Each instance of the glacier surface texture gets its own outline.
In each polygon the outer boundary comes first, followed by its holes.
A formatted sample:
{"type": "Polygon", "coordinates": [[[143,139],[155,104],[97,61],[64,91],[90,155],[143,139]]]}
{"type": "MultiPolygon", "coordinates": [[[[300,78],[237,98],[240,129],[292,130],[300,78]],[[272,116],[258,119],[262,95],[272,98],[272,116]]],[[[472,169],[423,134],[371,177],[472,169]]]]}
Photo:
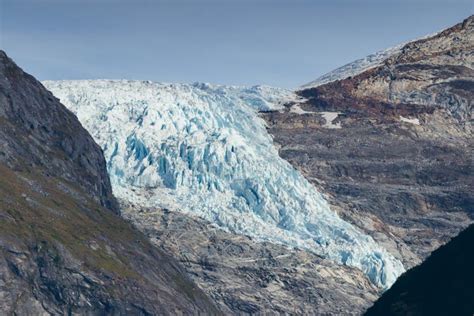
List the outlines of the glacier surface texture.
{"type": "Polygon", "coordinates": [[[339,263],[359,268],[379,287],[388,288],[404,270],[402,264],[365,234],[340,218],[330,208],[325,198],[297,171],[286,160],[280,158],[262,119],[258,117],[258,111],[278,110],[281,106],[278,101],[293,97],[291,91],[263,86],[247,87],[220,86],[205,84],[165,84],[148,82],[96,80],[43,82],[81,121],[104,151],[114,192],[118,198],[134,204],[146,207],[166,208],[200,217],[227,231],[247,235],[259,241],[267,241],[305,249],[316,253],[339,263]]]}

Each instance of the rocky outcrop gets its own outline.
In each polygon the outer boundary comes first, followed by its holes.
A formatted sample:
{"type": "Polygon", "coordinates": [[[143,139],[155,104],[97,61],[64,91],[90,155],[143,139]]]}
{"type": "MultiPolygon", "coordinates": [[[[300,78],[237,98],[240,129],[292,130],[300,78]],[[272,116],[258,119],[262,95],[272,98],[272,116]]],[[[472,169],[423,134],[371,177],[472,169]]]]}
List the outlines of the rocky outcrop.
{"type": "Polygon", "coordinates": [[[472,139],[472,114],[474,75],[474,16],[463,22],[434,36],[409,43],[377,66],[354,76],[299,91],[300,100],[288,103],[286,111],[262,113],[267,122],[269,131],[280,146],[280,155],[291,163],[332,199],[333,206],[342,216],[367,232],[410,267],[418,263],[431,252],[472,222],[474,199],[472,192],[474,177],[472,170],[474,143],[472,139]]]}
{"type": "Polygon", "coordinates": [[[474,17],[472,16],[463,22],[434,36],[412,42],[404,46],[399,53],[389,56],[381,65],[354,76],[318,87],[301,90],[299,94],[311,100],[314,106],[328,110],[348,110],[348,102],[352,114],[364,115],[369,114],[374,118],[379,115],[378,121],[386,121],[390,118],[397,118],[401,115],[415,115],[430,114],[437,110],[445,110],[459,122],[464,127],[470,127],[473,118],[472,114],[474,95],[473,83],[474,73],[474,17]]]}
{"type": "Polygon", "coordinates": [[[0,53],[0,310],[7,315],[115,314],[128,315],[218,313],[211,302],[185,274],[178,263],[151,245],[145,237],[117,215],[117,204],[113,197],[102,152],[75,117],[38,82],[15,65],[4,52],[0,53]]]}
{"type": "Polygon", "coordinates": [[[249,314],[259,314],[342,315],[361,314],[380,296],[380,289],[373,285],[363,273],[356,268],[340,265],[307,251],[289,248],[281,245],[265,242],[258,242],[253,238],[224,231],[199,218],[167,210],[141,208],[135,205],[123,204],[123,216],[131,221],[150,238],[153,243],[179,260],[190,276],[218,305],[219,309],[226,314],[242,315],[249,314]]]}
{"type": "Polygon", "coordinates": [[[472,315],[474,311],[474,274],[472,270],[474,263],[474,253],[473,249],[474,239],[474,226],[473,224],[445,245],[435,251],[420,265],[408,271],[400,277],[394,285],[369,309],[365,315],[455,315],[472,315]]]}

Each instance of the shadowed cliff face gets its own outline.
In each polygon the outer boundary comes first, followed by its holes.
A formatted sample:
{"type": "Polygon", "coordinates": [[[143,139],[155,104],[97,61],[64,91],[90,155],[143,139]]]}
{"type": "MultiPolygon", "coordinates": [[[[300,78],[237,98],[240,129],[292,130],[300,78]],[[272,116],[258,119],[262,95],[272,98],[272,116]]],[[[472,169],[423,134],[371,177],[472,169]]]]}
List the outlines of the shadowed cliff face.
{"type": "Polygon", "coordinates": [[[110,183],[105,166],[105,160],[99,147],[73,114],[62,105],[56,98],[31,76],[25,73],[10,60],[4,52],[0,51],[0,117],[2,126],[1,135],[2,151],[0,155],[0,161],[6,163],[10,168],[21,170],[26,165],[42,170],[46,176],[58,177],[68,181],[74,182],[103,206],[117,211],[117,206],[112,193],[110,183]]]}
{"type": "Polygon", "coordinates": [[[463,22],[432,37],[410,43],[376,67],[354,76],[297,92],[302,100],[287,104],[284,112],[261,113],[268,123],[268,129],[280,147],[280,155],[300,170],[306,177],[330,196],[334,207],[341,215],[372,235],[375,239],[410,267],[417,263],[449,238],[455,235],[472,221],[474,215],[472,187],[474,180],[473,170],[472,109],[474,97],[474,17],[470,17],[463,22]]]}
{"type": "Polygon", "coordinates": [[[474,274],[472,270],[474,263],[474,253],[473,249],[474,239],[474,226],[473,224],[445,245],[435,251],[420,265],[408,271],[400,277],[394,285],[367,311],[366,315],[470,315],[474,314],[474,274]]]}
{"type": "Polygon", "coordinates": [[[73,114],[64,107],[38,82],[15,65],[4,53],[0,51],[0,308],[5,314],[138,314],[213,313],[217,312],[202,292],[186,277],[178,264],[151,245],[146,238],[118,216],[116,203],[112,195],[104,158],[101,151],[73,114]]]}

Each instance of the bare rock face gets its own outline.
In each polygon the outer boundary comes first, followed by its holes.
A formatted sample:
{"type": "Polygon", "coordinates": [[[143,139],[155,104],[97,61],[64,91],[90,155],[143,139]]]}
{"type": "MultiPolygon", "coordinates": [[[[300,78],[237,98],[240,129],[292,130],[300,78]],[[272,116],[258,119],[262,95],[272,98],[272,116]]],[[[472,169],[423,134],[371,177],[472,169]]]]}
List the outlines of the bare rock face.
{"type": "Polygon", "coordinates": [[[474,197],[472,191],[474,180],[473,168],[474,146],[472,131],[472,109],[474,97],[474,16],[434,36],[407,44],[397,53],[390,56],[380,65],[354,76],[297,92],[302,100],[288,104],[284,112],[261,113],[268,123],[268,129],[280,147],[280,155],[300,170],[306,177],[330,196],[333,206],[345,218],[373,236],[376,240],[410,267],[418,263],[431,252],[471,223],[474,215],[474,197]]]}
{"type": "Polygon", "coordinates": [[[72,112],[68,110],[48,91],[33,77],[25,73],[10,60],[3,51],[0,51],[0,100],[1,104],[0,117],[3,126],[10,127],[1,130],[2,151],[0,155],[0,160],[12,168],[19,169],[26,164],[40,168],[49,176],[57,177],[76,183],[102,205],[116,211],[117,205],[112,193],[110,183],[105,166],[105,161],[100,148],[79,122],[72,112]]]}
{"type": "Polygon", "coordinates": [[[179,260],[193,280],[203,289],[225,314],[291,314],[344,315],[361,314],[380,296],[380,289],[374,286],[360,270],[346,266],[339,265],[307,251],[292,249],[283,246],[265,242],[257,242],[249,237],[226,232],[199,218],[172,211],[140,208],[134,205],[124,204],[122,214],[148,236],[153,243],[179,260]]]}
{"type": "Polygon", "coordinates": [[[113,197],[102,152],[72,113],[63,106],[38,82],[15,65],[4,53],[0,51],[0,308],[6,315],[117,314],[126,315],[219,313],[210,301],[185,274],[178,263],[150,244],[146,237],[134,229],[117,215],[117,203],[113,197]]]}

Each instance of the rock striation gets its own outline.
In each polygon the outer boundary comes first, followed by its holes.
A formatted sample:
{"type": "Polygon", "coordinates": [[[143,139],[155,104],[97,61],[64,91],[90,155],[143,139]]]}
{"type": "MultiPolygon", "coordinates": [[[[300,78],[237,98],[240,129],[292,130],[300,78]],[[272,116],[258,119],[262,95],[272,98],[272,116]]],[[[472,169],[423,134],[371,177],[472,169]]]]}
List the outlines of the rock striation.
{"type": "Polygon", "coordinates": [[[165,209],[147,208],[123,204],[123,216],[132,222],[149,237],[152,242],[180,261],[190,276],[216,303],[223,313],[236,315],[259,314],[341,315],[362,314],[379,296],[381,292],[359,269],[336,264],[332,261],[305,250],[289,248],[278,244],[258,241],[251,237],[225,232],[199,217],[191,216],[165,209]]]}

